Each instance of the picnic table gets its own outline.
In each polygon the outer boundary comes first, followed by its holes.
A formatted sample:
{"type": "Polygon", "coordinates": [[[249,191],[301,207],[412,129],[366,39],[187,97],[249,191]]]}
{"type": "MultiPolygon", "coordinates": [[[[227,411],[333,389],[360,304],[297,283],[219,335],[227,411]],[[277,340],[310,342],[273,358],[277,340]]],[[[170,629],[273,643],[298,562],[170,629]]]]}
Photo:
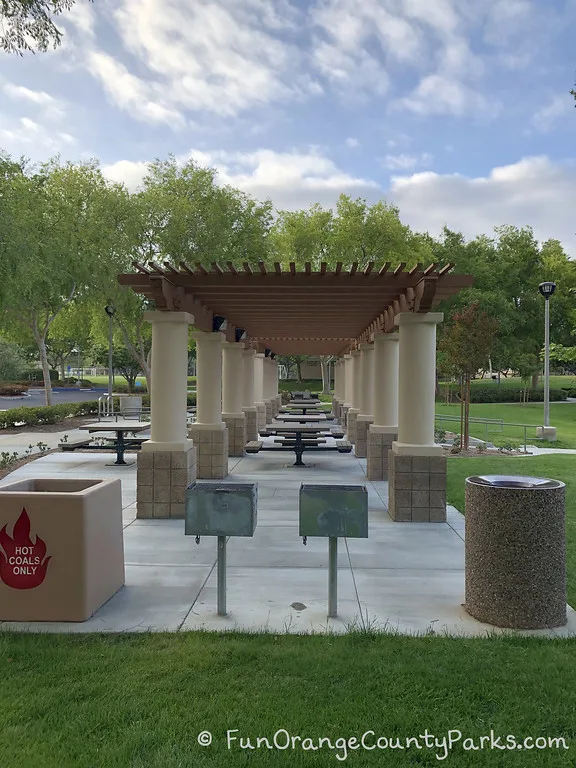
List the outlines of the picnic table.
{"type": "Polygon", "coordinates": [[[324,414],[309,414],[305,415],[291,414],[280,414],[275,417],[277,421],[287,423],[299,423],[303,424],[308,423],[312,424],[324,422],[331,420],[324,414]]]}
{"type": "Polygon", "coordinates": [[[318,405],[298,405],[288,404],[280,410],[280,413],[293,413],[300,412],[305,415],[307,412],[314,413],[327,413],[324,409],[318,407],[318,405]]]}
{"type": "Polygon", "coordinates": [[[306,425],[290,426],[286,424],[278,424],[274,423],[266,427],[266,431],[270,433],[282,436],[286,439],[282,445],[272,448],[263,447],[262,450],[293,450],[296,456],[296,460],[293,466],[306,466],[302,460],[303,453],[308,450],[325,450],[327,451],[336,450],[340,452],[350,452],[352,445],[344,441],[337,441],[334,448],[321,445],[326,440],[319,440],[328,433],[326,427],[319,425],[306,425]]]}
{"type": "MultiPolygon", "coordinates": [[[[78,428],[89,433],[111,432],[116,433],[116,437],[112,447],[116,448],[116,458],[115,465],[129,465],[135,462],[125,462],[124,455],[126,450],[136,447],[135,442],[125,438],[127,433],[133,433],[145,431],[150,427],[150,423],[134,422],[119,421],[107,424],[102,422],[82,426],[78,428]]],[[[109,450],[109,446],[90,446],[95,449],[109,450]]]]}

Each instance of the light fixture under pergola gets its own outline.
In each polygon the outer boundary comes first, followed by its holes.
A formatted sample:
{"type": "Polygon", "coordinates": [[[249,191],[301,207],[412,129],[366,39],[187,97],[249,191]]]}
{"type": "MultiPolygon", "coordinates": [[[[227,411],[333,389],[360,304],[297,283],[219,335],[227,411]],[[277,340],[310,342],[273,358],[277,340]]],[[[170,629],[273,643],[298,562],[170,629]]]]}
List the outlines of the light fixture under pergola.
{"type": "Polygon", "coordinates": [[[167,261],[161,265],[152,262],[148,264],[134,263],[135,273],[118,275],[119,282],[153,301],[159,311],[186,311],[194,315],[196,328],[212,332],[215,317],[226,318],[230,340],[235,339],[235,328],[241,328],[252,342],[277,354],[340,355],[371,339],[373,333],[394,331],[395,316],[402,312],[430,312],[443,300],[472,285],[473,276],[452,274],[453,263],[438,269],[435,263],[424,269],[420,264],[406,271],[404,262],[391,271],[389,263],[376,270],[373,261],[360,271],[356,262],[345,270],[341,262],[331,271],[324,262],[318,271],[313,271],[309,262],[299,272],[293,262],[285,269],[277,262],[270,271],[261,261],[256,268],[245,262],[242,270],[229,263],[225,269],[213,262],[210,270],[198,262],[194,267],[182,261],[177,268],[167,261]]]}

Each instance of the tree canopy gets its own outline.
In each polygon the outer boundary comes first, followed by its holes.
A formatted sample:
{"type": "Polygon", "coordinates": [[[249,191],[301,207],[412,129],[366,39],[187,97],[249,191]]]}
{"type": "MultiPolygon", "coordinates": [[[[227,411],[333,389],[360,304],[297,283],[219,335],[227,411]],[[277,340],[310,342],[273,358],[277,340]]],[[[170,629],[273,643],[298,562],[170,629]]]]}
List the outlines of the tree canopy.
{"type": "Polygon", "coordinates": [[[54,23],[53,18],[71,9],[74,4],[75,0],[0,0],[0,48],[8,53],[21,55],[25,52],[46,51],[51,47],[56,48],[62,43],[62,33],[54,23]]]}

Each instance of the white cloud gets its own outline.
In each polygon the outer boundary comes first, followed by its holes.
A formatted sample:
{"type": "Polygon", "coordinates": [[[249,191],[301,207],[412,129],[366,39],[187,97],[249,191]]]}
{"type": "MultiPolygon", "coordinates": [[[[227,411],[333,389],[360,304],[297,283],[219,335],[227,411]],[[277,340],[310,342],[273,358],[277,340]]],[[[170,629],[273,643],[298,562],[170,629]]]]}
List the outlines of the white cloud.
{"type": "Polygon", "coordinates": [[[106,164],[102,166],[102,171],[105,176],[114,182],[124,183],[129,190],[133,192],[141,186],[147,171],[147,163],[140,161],[133,161],[121,160],[111,164],[106,164]]]}
{"type": "Polygon", "coordinates": [[[482,233],[490,234],[496,225],[509,224],[520,226],[531,225],[538,240],[553,238],[561,240],[572,256],[576,256],[576,237],[574,233],[573,201],[576,197],[576,166],[554,163],[546,157],[528,157],[507,166],[494,168],[488,176],[471,178],[458,174],[443,175],[427,172],[392,179],[389,195],[399,207],[402,218],[415,229],[437,235],[445,224],[453,229],[460,230],[470,238],[482,233]]]}
{"type": "Polygon", "coordinates": [[[7,82],[2,85],[3,92],[12,99],[22,101],[37,108],[38,118],[42,120],[55,121],[61,121],[65,116],[64,103],[44,91],[35,90],[9,82],[7,82]]]}
{"type": "Polygon", "coordinates": [[[566,116],[574,110],[574,105],[573,100],[568,93],[563,93],[555,96],[549,103],[538,110],[533,116],[531,120],[531,127],[540,132],[547,132],[551,130],[559,119],[566,116]]]}
{"type": "MultiPolygon", "coordinates": [[[[179,0],[124,0],[112,15],[126,50],[136,58],[140,72],[148,71],[148,76],[137,77],[125,68],[120,74],[124,84],[123,90],[144,94],[145,99],[162,107],[161,114],[169,121],[168,115],[205,110],[226,117],[234,116],[250,108],[275,102],[304,97],[321,91],[321,85],[302,71],[300,49],[285,40],[281,34],[292,29],[298,14],[287,0],[219,0],[218,4],[200,0],[190,3],[179,0]]],[[[122,66],[117,61],[114,69],[109,65],[97,72],[108,91],[120,106],[132,112],[137,100],[118,92],[114,70],[122,66]]]]}
{"type": "Polygon", "coordinates": [[[16,120],[12,120],[5,118],[0,118],[0,146],[10,153],[17,155],[24,153],[29,155],[34,159],[44,159],[47,152],[53,154],[69,149],[70,145],[75,143],[76,139],[67,132],[55,130],[27,117],[23,117],[16,120]]]}
{"type": "MultiPolygon", "coordinates": [[[[230,152],[221,150],[209,151],[193,150],[178,159],[182,162],[191,156],[200,166],[216,168],[218,172],[218,183],[232,185],[261,200],[271,199],[277,209],[288,209],[306,207],[315,201],[327,206],[334,205],[342,192],[355,196],[363,196],[375,199],[380,195],[380,187],[377,182],[348,174],[337,167],[333,161],[312,148],[307,152],[294,152],[278,153],[271,150],[261,149],[254,152],[230,152]]],[[[140,185],[146,172],[145,162],[119,161],[103,167],[104,174],[114,181],[123,181],[132,191],[140,185]]]]}
{"type": "Polygon", "coordinates": [[[93,51],[89,53],[88,64],[92,72],[102,83],[110,99],[118,106],[129,111],[132,116],[143,121],[154,123],[166,123],[175,127],[181,126],[184,121],[182,116],[176,111],[162,104],[158,88],[151,84],[131,74],[122,63],[105,53],[93,51]]]}
{"type": "Polygon", "coordinates": [[[395,105],[396,108],[404,108],[421,115],[446,114],[461,117],[471,114],[489,117],[494,117],[498,109],[498,106],[476,91],[454,78],[447,77],[439,74],[425,76],[412,94],[397,101],[395,105]]]}
{"type": "Polygon", "coordinates": [[[389,154],[384,157],[381,164],[386,168],[392,170],[398,170],[405,171],[412,170],[418,166],[428,165],[433,161],[433,156],[428,153],[422,153],[418,156],[403,154],[393,155],[389,154]]]}
{"type": "Polygon", "coordinates": [[[359,146],[359,142],[356,138],[352,137],[348,137],[345,142],[348,147],[352,148],[356,148],[359,146]]]}

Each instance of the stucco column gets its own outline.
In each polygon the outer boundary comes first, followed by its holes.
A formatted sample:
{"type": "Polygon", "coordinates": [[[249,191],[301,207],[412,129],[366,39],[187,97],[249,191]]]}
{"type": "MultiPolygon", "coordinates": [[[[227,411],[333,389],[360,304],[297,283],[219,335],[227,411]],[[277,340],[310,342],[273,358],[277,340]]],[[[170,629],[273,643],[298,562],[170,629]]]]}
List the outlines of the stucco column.
{"type": "Polygon", "coordinates": [[[197,332],[192,335],[196,339],[197,350],[197,424],[201,424],[218,426],[222,425],[222,350],[225,337],[223,333],[217,332],[197,332]]]}
{"type": "Polygon", "coordinates": [[[399,327],[399,386],[398,409],[398,440],[392,443],[392,449],[389,453],[389,513],[395,521],[431,522],[443,522],[446,518],[446,460],[441,446],[434,444],[436,342],[436,325],[444,319],[441,313],[408,313],[396,315],[396,323],[399,327]]]}
{"type": "Polygon", "coordinates": [[[341,413],[341,406],[343,402],[342,397],[342,381],[343,363],[342,358],[337,358],[334,362],[334,391],[332,401],[333,412],[336,419],[339,420],[341,413]]]}
{"type": "Polygon", "coordinates": [[[265,428],[266,424],[266,410],[264,388],[264,363],[265,357],[263,353],[256,353],[254,357],[254,403],[257,409],[257,421],[259,430],[265,428]]]}
{"type": "Polygon", "coordinates": [[[389,452],[398,434],[398,378],[399,356],[399,333],[383,333],[374,335],[374,364],[373,369],[374,419],[373,423],[369,428],[367,452],[367,476],[369,480],[388,480],[389,452]]]}
{"type": "Polygon", "coordinates": [[[367,458],[368,427],[373,422],[373,389],[374,385],[373,378],[373,364],[374,348],[372,344],[361,344],[360,349],[361,382],[360,401],[359,407],[360,412],[357,416],[356,436],[355,455],[359,458],[367,458]]]}
{"type": "Polygon", "coordinates": [[[194,323],[194,317],[187,312],[172,312],[150,311],[144,313],[144,319],[152,324],[152,360],[151,373],[152,381],[151,404],[151,439],[143,444],[142,450],[148,451],[163,450],[185,450],[190,445],[186,432],[187,377],[188,357],[188,339],[189,325],[194,323]]]}
{"type": "Polygon", "coordinates": [[[223,345],[222,374],[223,378],[222,385],[222,418],[228,429],[228,456],[243,456],[245,451],[246,437],[246,418],[242,409],[243,405],[243,359],[244,345],[238,342],[225,343],[223,345]]]}
{"type": "Polygon", "coordinates": [[[217,479],[225,477],[228,472],[228,430],[222,419],[222,352],[225,335],[219,332],[199,332],[193,333],[197,346],[197,412],[196,423],[190,426],[189,432],[198,447],[198,477],[204,479],[217,479]]]}
{"type": "Polygon", "coordinates": [[[282,406],[282,400],[281,395],[279,391],[279,363],[275,358],[273,361],[274,365],[273,382],[273,391],[275,403],[275,415],[278,414],[282,406]]]}
{"type": "Polygon", "coordinates": [[[243,407],[242,409],[246,417],[246,442],[254,441],[258,440],[257,410],[255,405],[254,372],[254,358],[257,352],[253,349],[249,348],[243,350],[243,407]]]}
{"type": "Polygon", "coordinates": [[[352,388],[351,405],[347,415],[347,433],[348,439],[351,443],[355,443],[357,438],[357,418],[360,411],[360,405],[362,397],[362,381],[361,358],[361,350],[356,350],[351,353],[352,359],[352,388]]]}
{"type": "Polygon", "coordinates": [[[152,324],[152,348],[151,439],[143,443],[137,458],[137,517],[142,518],[184,518],[184,495],[186,487],[196,478],[196,450],[193,440],[188,439],[186,420],[188,349],[188,337],[189,325],[194,323],[194,317],[187,312],[171,312],[152,311],[144,313],[144,319],[152,324]]]}
{"type": "Polygon", "coordinates": [[[394,443],[393,451],[399,455],[403,453],[413,455],[438,455],[442,453],[441,447],[434,444],[435,386],[436,356],[436,325],[443,320],[443,313],[416,313],[406,312],[395,316],[399,327],[399,421],[398,441],[394,443]]]}
{"type": "Polygon", "coordinates": [[[273,382],[273,373],[274,361],[269,357],[264,356],[263,373],[264,401],[266,408],[266,422],[270,424],[275,414],[275,394],[273,394],[274,385],[273,382]]]}

